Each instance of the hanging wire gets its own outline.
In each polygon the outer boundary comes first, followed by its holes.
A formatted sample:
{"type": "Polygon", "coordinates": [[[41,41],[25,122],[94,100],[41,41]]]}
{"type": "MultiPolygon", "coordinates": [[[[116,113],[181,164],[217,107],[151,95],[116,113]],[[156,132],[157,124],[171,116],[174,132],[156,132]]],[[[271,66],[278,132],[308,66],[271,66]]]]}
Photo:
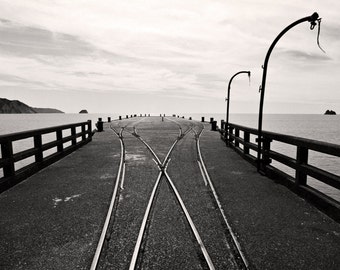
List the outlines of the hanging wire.
{"type": "Polygon", "coordinates": [[[317,24],[318,26],[317,40],[317,44],[321,51],[325,53],[326,53],[322,48],[319,41],[321,26],[321,18],[320,18],[315,21],[311,21],[310,29],[312,30],[314,29],[317,24]]]}
{"type": "Polygon", "coordinates": [[[318,46],[321,50],[322,51],[325,53],[326,53],[322,48],[320,45],[319,40],[320,33],[321,27],[321,18],[320,18],[316,21],[318,21],[318,29],[317,40],[317,44],[318,46]]]}

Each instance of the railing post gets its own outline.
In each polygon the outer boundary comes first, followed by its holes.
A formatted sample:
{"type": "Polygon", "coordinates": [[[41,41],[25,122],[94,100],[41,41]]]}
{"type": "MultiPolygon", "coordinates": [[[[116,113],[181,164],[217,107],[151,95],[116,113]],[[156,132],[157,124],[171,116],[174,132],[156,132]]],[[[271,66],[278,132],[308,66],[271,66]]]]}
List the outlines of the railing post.
{"type": "Polygon", "coordinates": [[[307,175],[301,169],[301,165],[305,165],[308,164],[308,148],[302,146],[298,146],[297,149],[297,153],[296,160],[297,166],[295,176],[295,186],[296,190],[300,185],[306,185],[307,181],[307,175]]]}
{"type": "Polygon", "coordinates": [[[81,126],[82,134],[82,141],[85,141],[86,139],[86,126],[85,128],[86,124],[84,124],[81,126]]]}
{"type": "Polygon", "coordinates": [[[8,142],[1,143],[1,147],[2,159],[8,160],[7,161],[5,165],[4,164],[3,171],[4,177],[11,177],[15,175],[15,170],[13,156],[13,150],[12,141],[6,141],[8,142]]]}
{"type": "Polygon", "coordinates": [[[266,170],[266,166],[270,164],[271,162],[270,156],[269,151],[270,153],[270,147],[272,140],[265,137],[263,137],[263,143],[262,156],[263,156],[261,164],[262,168],[262,170],[265,174],[266,170]]]}
{"type": "Polygon", "coordinates": [[[246,131],[244,131],[244,142],[243,149],[244,155],[249,155],[249,146],[245,145],[250,142],[250,132],[246,131]]]}
{"type": "Polygon", "coordinates": [[[92,141],[92,134],[93,136],[92,129],[92,121],[90,120],[87,121],[88,127],[88,135],[89,141],[92,141]]]}
{"type": "Polygon", "coordinates": [[[205,117],[201,117],[201,122],[204,122],[205,121],[205,117]]]}
{"type": "Polygon", "coordinates": [[[236,139],[237,138],[239,138],[240,134],[239,136],[240,133],[238,128],[235,128],[235,143],[234,142],[235,147],[239,147],[239,143],[236,139]]]}
{"type": "Polygon", "coordinates": [[[71,127],[71,131],[72,141],[72,145],[76,145],[77,141],[76,143],[76,127],[71,127]]]}
{"type": "Polygon", "coordinates": [[[225,122],[222,118],[221,123],[220,129],[223,130],[225,129],[225,122]]]}
{"type": "Polygon", "coordinates": [[[217,121],[212,121],[211,124],[211,129],[212,131],[216,131],[217,129],[217,121]]]}
{"type": "Polygon", "coordinates": [[[35,162],[42,162],[43,160],[42,142],[42,135],[40,134],[38,134],[34,136],[34,148],[38,150],[38,151],[35,155],[35,162]]]}
{"type": "Polygon", "coordinates": [[[103,130],[103,123],[102,118],[98,118],[97,125],[96,123],[97,129],[98,132],[102,132],[103,130]]]}
{"type": "Polygon", "coordinates": [[[58,143],[57,147],[57,151],[60,152],[64,151],[63,150],[63,143],[62,138],[63,140],[62,134],[62,130],[60,129],[56,131],[56,138],[58,143]]]}
{"type": "Polygon", "coordinates": [[[230,146],[234,140],[230,135],[234,135],[233,134],[234,127],[233,127],[229,125],[227,129],[228,129],[226,141],[227,142],[227,146],[230,146]]]}

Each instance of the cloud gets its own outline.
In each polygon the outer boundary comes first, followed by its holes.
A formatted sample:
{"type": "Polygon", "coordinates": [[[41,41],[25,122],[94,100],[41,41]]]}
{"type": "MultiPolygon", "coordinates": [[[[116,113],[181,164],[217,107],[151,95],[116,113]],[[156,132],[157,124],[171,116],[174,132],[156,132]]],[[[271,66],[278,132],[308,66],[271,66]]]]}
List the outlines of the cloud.
{"type": "Polygon", "coordinates": [[[48,55],[58,57],[76,57],[82,55],[92,54],[94,49],[90,44],[79,39],[78,37],[67,34],[52,32],[44,29],[33,27],[25,26],[6,20],[2,20],[3,24],[0,27],[0,36],[2,37],[0,41],[0,51],[5,54],[11,54],[23,57],[30,57],[42,55],[48,55]]]}
{"type": "Polygon", "coordinates": [[[281,50],[278,54],[284,57],[294,58],[295,60],[306,61],[317,61],[315,62],[324,61],[329,61],[333,59],[331,58],[326,54],[318,53],[320,54],[314,53],[309,53],[304,51],[294,50],[281,50]]]}

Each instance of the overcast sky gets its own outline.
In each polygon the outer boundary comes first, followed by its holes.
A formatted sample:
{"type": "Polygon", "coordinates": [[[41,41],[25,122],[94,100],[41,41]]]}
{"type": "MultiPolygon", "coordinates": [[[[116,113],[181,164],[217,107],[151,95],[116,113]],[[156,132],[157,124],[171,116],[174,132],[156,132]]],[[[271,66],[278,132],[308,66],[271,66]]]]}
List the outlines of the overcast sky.
{"type": "Polygon", "coordinates": [[[0,97],[19,100],[35,107],[53,107],[69,113],[77,113],[83,108],[92,113],[108,112],[127,113],[162,113],[211,112],[221,113],[225,111],[225,99],[228,82],[232,75],[241,70],[250,70],[252,74],[250,84],[246,75],[242,74],[234,79],[231,88],[231,113],[258,113],[259,95],[262,73],[262,65],[269,46],[277,35],[289,24],[316,11],[322,17],[320,43],[326,54],[321,51],[316,44],[317,27],[311,32],[309,23],[305,22],[292,29],[279,41],[270,57],[264,107],[264,113],[323,113],[327,108],[340,112],[340,0],[288,0],[284,1],[262,0],[149,0],[128,0],[0,0],[0,97]]]}

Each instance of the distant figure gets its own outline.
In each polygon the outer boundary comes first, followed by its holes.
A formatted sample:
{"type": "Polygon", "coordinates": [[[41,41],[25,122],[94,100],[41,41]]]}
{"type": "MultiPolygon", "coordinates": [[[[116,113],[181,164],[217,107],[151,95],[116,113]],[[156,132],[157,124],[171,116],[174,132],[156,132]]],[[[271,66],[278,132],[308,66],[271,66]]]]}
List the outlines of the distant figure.
{"type": "Polygon", "coordinates": [[[336,112],[332,110],[328,110],[323,114],[326,115],[336,115],[336,112]]]}

